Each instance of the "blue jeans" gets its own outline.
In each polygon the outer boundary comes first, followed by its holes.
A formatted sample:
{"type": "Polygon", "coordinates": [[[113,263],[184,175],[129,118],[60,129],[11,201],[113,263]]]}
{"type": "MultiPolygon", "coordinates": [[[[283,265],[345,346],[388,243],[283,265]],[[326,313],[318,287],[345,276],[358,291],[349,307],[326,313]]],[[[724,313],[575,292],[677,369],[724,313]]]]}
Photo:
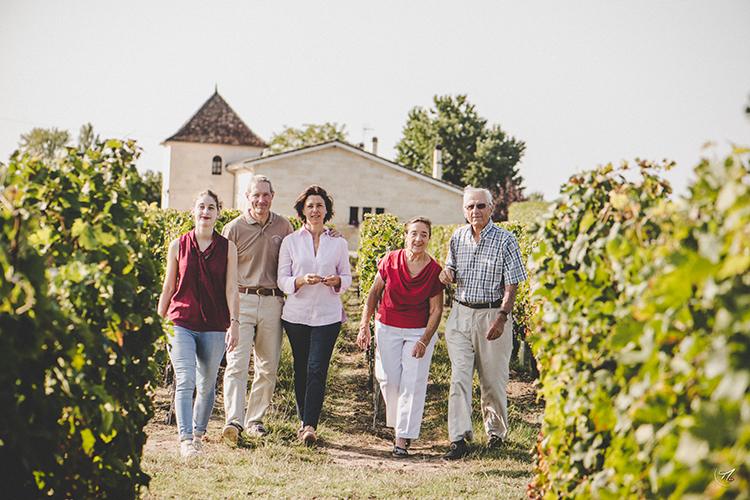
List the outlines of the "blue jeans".
{"type": "Polygon", "coordinates": [[[218,371],[225,351],[225,331],[196,332],[175,325],[173,334],[168,336],[169,342],[169,353],[174,369],[176,382],[175,403],[175,410],[179,434],[181,441],[205,435],[208,422],[214,407],[215,397],[215,388],[218,371]],[[194,408],[193,406],[193,393],[197,388],[194,408]]]}
{"type": "Polygon", "coordinates": [[[341,328],[341,322],[323,326],[315,327],[281,321],[289,339],[294,359],[294,381],[298,418],[302,419],[304,427],[308,425],[317,428],[325,394],[327,374],[332,353],[341,328]]]}

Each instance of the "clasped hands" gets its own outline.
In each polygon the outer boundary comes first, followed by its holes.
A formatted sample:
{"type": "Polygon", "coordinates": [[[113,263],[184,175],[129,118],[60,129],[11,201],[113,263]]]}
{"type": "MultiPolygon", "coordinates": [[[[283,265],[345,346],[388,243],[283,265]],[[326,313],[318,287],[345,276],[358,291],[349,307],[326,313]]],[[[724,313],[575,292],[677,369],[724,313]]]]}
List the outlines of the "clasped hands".
{"type": "Polygon", "coordinates": [[[309,273],[304,275],[297,279],[297,283],[299,286],[306,285],[314,285],[320,283],[324,284],[324,285],[337,288],[341,286],[341,277],[332,274],[324,277],[313,273],[309,273]]]}

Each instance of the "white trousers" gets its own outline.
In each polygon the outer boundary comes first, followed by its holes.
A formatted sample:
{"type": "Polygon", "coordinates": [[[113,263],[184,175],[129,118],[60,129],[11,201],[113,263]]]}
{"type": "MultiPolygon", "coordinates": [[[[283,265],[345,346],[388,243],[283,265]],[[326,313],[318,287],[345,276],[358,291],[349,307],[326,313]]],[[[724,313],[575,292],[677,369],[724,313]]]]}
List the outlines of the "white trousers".
{"type": "Polygon", "coordinates": [[[448,421],[449,438],[452,443],[463,438],[473,440],[473,428],[471,419],[472,407],[473,370],[477,369],[481,391],[481,410],[487,435],[496,435],[504,439],[508,437],[507,406],[507,386],[509,378],[509,360],[512,352],[513,322],[512,316],[507,319],[502,337],[489,342],[485,336],[489,326],[499,313],[499,309],[474,309],[463,306],[455,302],[447,322],[445,335],[448,352],[451,360],[452,372],[449,396],[448,421]]]}
{"type": "Polygon", "coordinates": [[[388,326],[376,321],[375,326],[376,355],[375,364],[375,374],[380,386],[386,405],[386,426],[394,428],[396,437],[401,438],[415,439],[419,436],[426,395],[430,364],[438,334],[433,336],[423,357],[418,359],[412,356],[413,349],[424,333],[426,328],[409,329],[388,326]]]}
{"type": "Polygon", "coordinates": [[[224,377],[224,402],[226,423],[235,422],[247,428],[250,424],[260,422],[269,406],[274,392],[283,336],[281,317],[284,301],[282,297],[240,294],[240,314],[239,343],[233,351],[226,354],[227,362],[224,377]],[[254,352],[254,376],[246,411],[245,406],[247,391],[249,362],[254,352]]]}

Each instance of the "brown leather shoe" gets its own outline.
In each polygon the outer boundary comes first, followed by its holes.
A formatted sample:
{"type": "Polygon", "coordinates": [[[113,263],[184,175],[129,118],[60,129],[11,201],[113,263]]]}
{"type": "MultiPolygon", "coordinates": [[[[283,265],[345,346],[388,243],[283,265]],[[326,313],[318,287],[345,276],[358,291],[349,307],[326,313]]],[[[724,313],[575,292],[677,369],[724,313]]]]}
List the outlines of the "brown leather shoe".
{"type": "Polygon", "coordinates": [[[317,437],[315,433],[315,429],[310,425],[304,427],[301,437],[302,441],[308,446],[315,444],[317,440],[317,437]]]}

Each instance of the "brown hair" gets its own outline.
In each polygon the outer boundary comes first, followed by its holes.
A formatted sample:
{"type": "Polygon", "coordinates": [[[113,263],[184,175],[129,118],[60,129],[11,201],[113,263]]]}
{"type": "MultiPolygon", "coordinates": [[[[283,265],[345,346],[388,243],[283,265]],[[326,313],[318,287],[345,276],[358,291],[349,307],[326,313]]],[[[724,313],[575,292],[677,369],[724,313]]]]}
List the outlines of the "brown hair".
{"type": "Polygon", "coordinates": [[[207,195],[214,199],[216,203],[217,209],[217,210],[221,210],[222,206],[217,194],[212,191],[207,189],[198,193],[195,197],[193,201],[193,209],[195,206],[195,204],[199,198],[205,195],[207,195]]]}
{"type": "Polygon", "coordinates": [[[422,223],[426,225],[428,229],[428,236],[431,237],[431,223],[430,219],[424,216],[415,216],[405,223],[405,233],[408,232],[409,226],[418,223],[422,223]]]}
{"type": "Polygon", "coordinates": [[[312,185],[305,189],[295,202],[294,207],[297,212],[298,216],[304,223],[306,219],[303,213],[303,208],[308,197],[316,195],[321,197],[324,201],[327,213],[324,217],[324,223],[329,221],[334,214],[333,207],[333,199],[327,195],[325,189],[317,185],[312,185]]]}

